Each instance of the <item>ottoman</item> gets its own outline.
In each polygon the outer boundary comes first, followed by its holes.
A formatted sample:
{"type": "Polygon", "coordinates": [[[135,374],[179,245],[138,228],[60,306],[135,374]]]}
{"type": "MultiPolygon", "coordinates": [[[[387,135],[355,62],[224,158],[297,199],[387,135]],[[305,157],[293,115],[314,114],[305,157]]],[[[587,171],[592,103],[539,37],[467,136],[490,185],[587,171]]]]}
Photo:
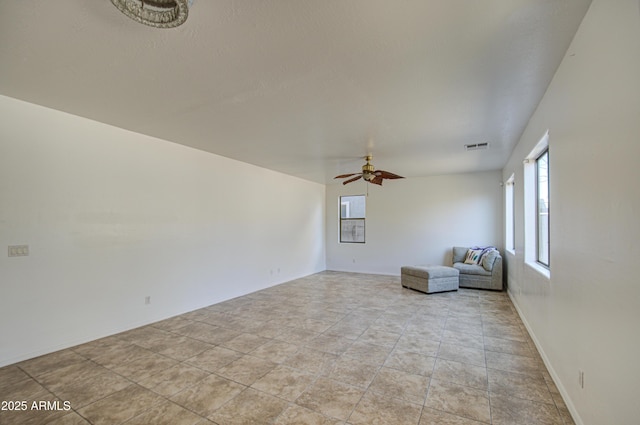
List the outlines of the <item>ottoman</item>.
{"type": "Polygon", "coordinates": [[[401,283],[403,287],[412,289],[427,293],[450,291],[458,290],[459,284],[459,271],[453,267],[441,266],[434,266],[429,265],[425,266],[401,266],[401,283]]]}

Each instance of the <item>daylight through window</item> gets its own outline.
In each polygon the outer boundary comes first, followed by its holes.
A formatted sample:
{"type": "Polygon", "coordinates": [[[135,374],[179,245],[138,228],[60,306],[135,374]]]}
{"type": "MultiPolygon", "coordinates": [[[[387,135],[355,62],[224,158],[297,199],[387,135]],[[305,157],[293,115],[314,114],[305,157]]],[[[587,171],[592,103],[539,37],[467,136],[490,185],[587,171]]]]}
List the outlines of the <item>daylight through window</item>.
{"type": "Polygon", "coordinates": [[[536,175],[537,203],[536,208],[537,214],[536,218],[537,242],[537,261],[545,266],[549,267],[549,179],[549,152],[547,148],[536,160],[536,175]]]}
{"type": "Polygon", "coordinates": [[[365,195],[356,195],[354,196],[340,196],[340,243],[365,243],[365,195]]]}
{"type": "Polygon", "coordinates": [[[550,279],[550,169],[549,136],[547,131],[524,161],[524,255],[526,264],[543,275],[550,279]]]}

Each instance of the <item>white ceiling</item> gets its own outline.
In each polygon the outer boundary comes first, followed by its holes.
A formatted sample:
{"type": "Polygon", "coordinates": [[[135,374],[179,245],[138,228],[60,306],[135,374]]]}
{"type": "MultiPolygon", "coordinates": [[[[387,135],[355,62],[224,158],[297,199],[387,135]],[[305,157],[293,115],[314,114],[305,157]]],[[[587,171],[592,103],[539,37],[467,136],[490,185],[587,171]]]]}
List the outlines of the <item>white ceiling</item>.
{"type": "Polygon", "coordinates": [[[196,0],[184,25],[174,29],[156,29],[134,22],[118,11],[109,0],[0,0],[0,94],[56,109],[311,180],[328,184],[336,174],[359,171],[365,154],[373,153],[375,167],[409,177],[426,175],[501,169],[546,89],[591,1],[577,0],[196,0]],[[490,150],[466,152],[463,144],[489,142],[490,150]]]}

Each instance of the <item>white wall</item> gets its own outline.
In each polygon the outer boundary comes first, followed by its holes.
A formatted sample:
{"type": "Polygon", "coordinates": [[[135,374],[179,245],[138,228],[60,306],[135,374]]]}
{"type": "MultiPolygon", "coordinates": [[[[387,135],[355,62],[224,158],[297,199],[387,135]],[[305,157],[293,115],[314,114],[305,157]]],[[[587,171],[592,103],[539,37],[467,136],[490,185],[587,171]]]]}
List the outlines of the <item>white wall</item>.
{"type": "Polygon", "coordinates": [[[640,156],[640,13],[638,0],[594,0],[549,88],[503,172],[504,180],[515,172],[516,226],[516,253],[506,257],[509,267],[509,292],[534,338],[577,424],[638,424],[640,405],[637,401],[640,393],[640,289],[637,262],[640,257],[640,190],[640,168],[637,163],[640,156]],[[523,262],[523,159],[549,128],[550,168],[551,277],[546,279],[523,262]],[[578,370],[584,371],[584,390],[578,384],[578,370]]]}
{"type": "Polygon", "coordinates": [[[501,175],[499,171],[432,176],[391,181],[385,181],[381,187],[360,181],[345,185],[335,184],[327,186],[326,217],[327,268],[331,270],[399,275],[401,265],[436,264],[451,264],[451,253],[453,245],[495,245],[502,251],[502,190],[500,186],[501,175]],[[339,196],[365,194],[369,185],[369,195],[366,199],[366,244],[339,243],[339,196]]]}
{"type": "Polygon", "coordinates": [[[0,96],[0,246],[4,252],[0,257],[0,366],[165,318],[325,269],[324,224],[325,186],[41,107],[0,96]],[[30,256],[8,258],[7,246],[29,244],[30,256]],[[151,297],[151,305],[144,304],[146,295],[151,297]]]}

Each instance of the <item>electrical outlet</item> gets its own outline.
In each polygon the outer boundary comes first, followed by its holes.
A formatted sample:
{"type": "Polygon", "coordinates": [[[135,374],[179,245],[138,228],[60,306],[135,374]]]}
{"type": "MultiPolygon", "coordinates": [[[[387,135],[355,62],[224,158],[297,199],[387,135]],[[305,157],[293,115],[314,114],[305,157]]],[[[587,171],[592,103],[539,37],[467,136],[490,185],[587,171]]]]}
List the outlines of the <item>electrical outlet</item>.
{"type": "Polygon", "coordinates": [[[584,389],[584,371],[580,370],[579,371],[578,381],[580,388],[584,389]]]}
{"type": "Polygon", "coordinates": [[[145,299],[145,305],[149,305],[151,302],[151,298],[150,296],[146,296],[145,299]]]}
{"type": "Polygon", "coordinates": [[[10,257],[27,256],[29,255],[29,246],[27,245],[15,245],[11,246],[8,246],[8,256],[10,257]]]}

